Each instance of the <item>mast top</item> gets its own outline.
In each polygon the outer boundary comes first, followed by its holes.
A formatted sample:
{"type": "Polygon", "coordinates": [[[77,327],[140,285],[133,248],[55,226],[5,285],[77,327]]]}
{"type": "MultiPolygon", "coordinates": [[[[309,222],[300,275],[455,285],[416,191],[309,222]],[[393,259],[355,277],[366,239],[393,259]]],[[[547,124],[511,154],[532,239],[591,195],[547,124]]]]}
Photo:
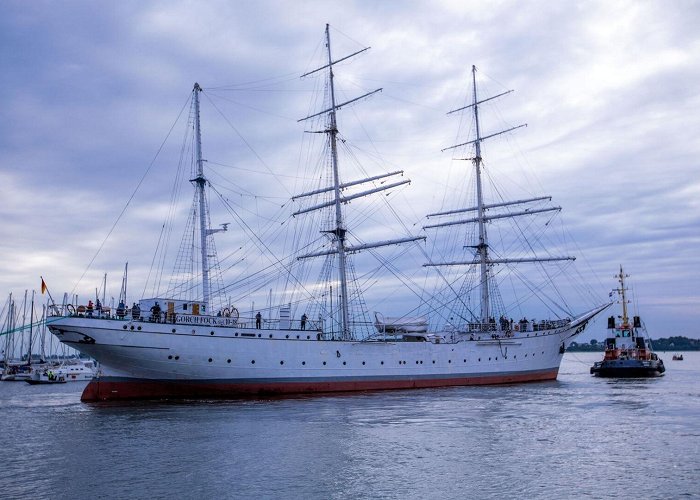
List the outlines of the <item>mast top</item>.
{"type": "Polygon", "coordinates": [[[202,89],[198,83],[196,82],[195,82],[193,90],[199,92],[203,91],[202,90],[202,89]]]}

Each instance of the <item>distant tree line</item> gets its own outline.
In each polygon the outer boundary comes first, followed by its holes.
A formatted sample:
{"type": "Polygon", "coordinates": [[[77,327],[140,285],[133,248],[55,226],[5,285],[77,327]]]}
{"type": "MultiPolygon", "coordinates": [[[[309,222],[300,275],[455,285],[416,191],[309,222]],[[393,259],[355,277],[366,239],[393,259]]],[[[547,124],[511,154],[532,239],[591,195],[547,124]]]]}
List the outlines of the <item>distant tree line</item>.
{"type": "MultiPolygon", "coordinates": [[[[700,351],[700,339],[696,339],[678,336],[656,339],[652,339],[652,346],[655,351],[700,351]]],[[[566,350],[573,352],[603,352],[605,344],[593,338],[589,343],[581,343],[573,342],[566,350]]]]}

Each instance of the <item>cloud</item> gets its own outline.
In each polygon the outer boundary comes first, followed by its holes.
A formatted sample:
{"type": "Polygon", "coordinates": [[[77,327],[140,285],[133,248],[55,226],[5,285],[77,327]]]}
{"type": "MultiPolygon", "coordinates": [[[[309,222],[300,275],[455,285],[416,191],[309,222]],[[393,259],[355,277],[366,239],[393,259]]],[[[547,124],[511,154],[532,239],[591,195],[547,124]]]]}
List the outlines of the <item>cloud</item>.
{"type": "MultiPolygon", "coordinates": [[[[576,249],[585,255],[592,271],[582,278],[604,295],[620,262],[637,281],[641,308],[650,307],[647,323],[656,331],[699,323],[695,314],[674,306],[692,299],[698,276],[698,145],[695,135],[700,126],[700,95],[695,84],[700,76],[700,10],[690,3],[588,2],[434,2],[209,2],[202,5],[184,1],[115,4],[6,2],[0,25],[0,49],[5,116],[0,125],[0,205],[2,253],[0,292],[32,287],[38,274],[51,275],[50,287],[70,291],[95,257],[79,288],[87,294],[106,270],[115,284],[127,259],[134,290],[143,290],[170,201],[188,107],[161,148],[196,81],[202,84],[203,149],[213,181],[247,219],[259,219],[216,240],[221,255],[261,252],[252,232],[265,237],[277,256],[292,247],[283,230],[290,197],[312,178],[324,182],[316,170],[320,156],[302,156],[300,144],[324,138],[304,132],[310,124],[296,122],[321,103],[310,103],[311,89],[323,90],[323,79],[297,77],[323,62],[323,29],[330,22],[334,54],[345,55],[371,45],[372,50],[337,67],[338,99],[347,100],[382,86],[384,92],[343,110],[339,129],[346,144],[342,159],[347,179],[402,168],[412,186],[394,190],[389,197],[409,228],[420,230],[426,213],[470,201],[444,194],[469,178],[469,162],[450,161],[460,153],[439,151],[466,138],[471,120],[444,114],[470,101],[471,64],[476,64],[483,97],[515,88],[514,93],[483,107],[483,127],[489,133],[527,122],[529,127],[483,144],[487,173],[495,180],[505,175],[510,185],[497,184],[503,196],[553,195],[576,249]],[[94,257],[145,172],[149,172],[122,219],[94,257]]],[[[363,240],[406,231],[385,215],[386,205],[352,204],[368,227],[357,233],[363,240]]],[[[233,268],[236,277],[266,263],[258,254],[233,268]]],[[[423,257],[402,251],[384,254],[418,267],[423,257]]],[[[232,220],[228,211],[212,207],[212,223],[232,220]]],[[[383,281],[372,288],[376,300],[391,287],[383,281]]],[[[187,202],[192,193],[180,192],[180,200],[187,202]]]]}

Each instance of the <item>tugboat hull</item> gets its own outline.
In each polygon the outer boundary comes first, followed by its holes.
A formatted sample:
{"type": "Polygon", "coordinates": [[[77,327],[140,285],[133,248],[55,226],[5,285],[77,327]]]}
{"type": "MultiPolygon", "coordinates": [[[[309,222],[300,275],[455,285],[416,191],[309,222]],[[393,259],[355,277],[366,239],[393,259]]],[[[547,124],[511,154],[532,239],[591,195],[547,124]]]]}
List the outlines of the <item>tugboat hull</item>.
{"type": "Polygon", "coordinates": [[[662,376],[665,371],[665,367],[662,361],[622,360],[613,360],[597,362],[590,368],[590,373],[596,376],[601,377],[630,378],[649,377],[662,376]]]}

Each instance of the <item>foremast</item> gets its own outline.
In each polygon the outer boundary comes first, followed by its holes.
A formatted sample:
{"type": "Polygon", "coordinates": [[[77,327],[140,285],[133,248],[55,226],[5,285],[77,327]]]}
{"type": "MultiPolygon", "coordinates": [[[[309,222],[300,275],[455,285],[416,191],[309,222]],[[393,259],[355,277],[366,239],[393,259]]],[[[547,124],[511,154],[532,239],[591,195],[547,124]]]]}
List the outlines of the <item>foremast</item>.
{"type": "Polygon", "coordinates": [[[368,47],[334,61],[332,57],[329,25],[326,24],[325,33],[328,64],[302,75],[304,77],[328,68],[328,74],[330,101],[330,108],[298,120],[303,121],[322,115],[328,115],[328,124],[325,132],[328,136],[330,145],[333,186],[305,193],[295,196],[293,200],[308,196],[332,191],[334,200],[294,212],[294,216],[319,209],[330,207],[334,207],[334,228],[325,232],[333,236],[333,249],[299,256],[298,259],[334,254],[338,254],[338,270],[341,294],[339,302],[341,325],[341,339],[346,340],[351,339],[353,335],[350,327],[350,321],[347,270],[347,255],[361,250],[425,239],[425,237],[413,237],[375,243],[352,246],[347,245],[347,229],[344,221],[342,205],[348,201],[380,191],[384,191],[410,182],[405,180],[392,183],[349,196],[342,196],[340,191],[344,188],[403,173],[399,171],[389,173],[343,184],[340,179],[338,158],[337,137],[338,132],[336,114],[341,107],[381,91],[381,88],[340,104],[336,103],[333,66],[338,63],[368,50],[368,47]]]}
{"type": "Polygon", "coordinates": [[[458,220],[437,224],[425,225],[424,229],[435,228],[476,222],[478,226],[478,243],[470,247],[476,250],[476,258],[469,261],[461,261],[423,264],[428,266],[479,265],[480,281],[480,321],[483,326],[489,323],[491,314],[490,301],[490,267],[495,264],[554,261],[559,260],[575,260],[575,257],[538,257],[491,259],[489,255],[489,247],[486,223],[492,220],[521,216],[550,211],[560,211],[562,207],[551,207],[539,209],[527,209],[523,211],[491,215],[485,213],[489,209],[529,203],[544,200],[552,200],[548,196],[486,205],[484,201],[482,175],[483,161],[481,151],[481,142],[528,125],[523,124],[485,136],[481,136],[481,127],[479,115],[479,105],[486,102],[512,92],[511,90],[481,100],[477,98],[476,67],[472,64],[472,104],[450,111],[447,115],[471,108],[475,125],[476,138],[472,140],[443,149],[442,151],[450,150],[469,145],[474,145],[474,156],[465,160],[471,160],[475,170],[477,205],[473,207],[429,214],[427,218],[474,211],[478,215],[474,218],[458,220]]]}

